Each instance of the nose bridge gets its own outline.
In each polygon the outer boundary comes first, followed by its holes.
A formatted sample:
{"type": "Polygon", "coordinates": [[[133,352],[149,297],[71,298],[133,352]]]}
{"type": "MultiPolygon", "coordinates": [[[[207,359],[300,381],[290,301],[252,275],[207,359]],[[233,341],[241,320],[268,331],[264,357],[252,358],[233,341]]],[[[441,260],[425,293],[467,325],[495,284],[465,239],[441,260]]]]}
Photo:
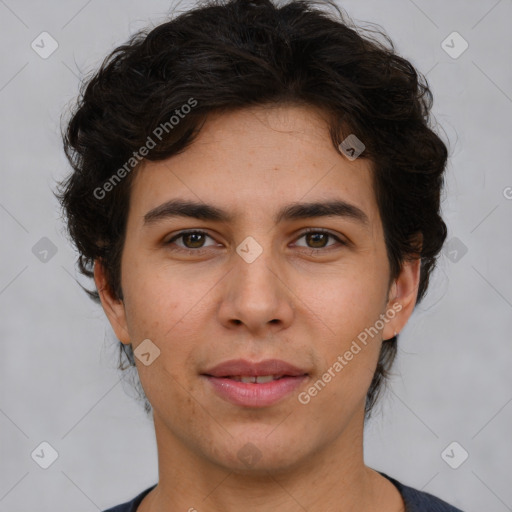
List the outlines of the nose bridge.
{"type": "Polygon", "coordinates": [[[268,294],[275,295],[277,290],[273,288],[278,287],[276,274],[270,270],[275,263],[273,256],[272,238],[270,233],[257,235],[258,241],[256,237],[250,236],[246,237],[236,248],[235,269],[234,277],[235,283],[239,287],[238,294],[242,294],[247,297],[257,297],[263,294],[268,302],[271,298],[268,294]]]}
{"type": "Polygon", "coordinates": [[[224,298],[222,310],[223,320],[237,323],[241,322],[251,329],[259,329],[275,319],[285,323],[289,321],[291,309],[277,269],[278,265],[274,255],[273,245],[271,233],[267,232],[259,235],[246,237],[237,247],[233,259],[234,268],[229,274],[229,290],[224,298]]]}

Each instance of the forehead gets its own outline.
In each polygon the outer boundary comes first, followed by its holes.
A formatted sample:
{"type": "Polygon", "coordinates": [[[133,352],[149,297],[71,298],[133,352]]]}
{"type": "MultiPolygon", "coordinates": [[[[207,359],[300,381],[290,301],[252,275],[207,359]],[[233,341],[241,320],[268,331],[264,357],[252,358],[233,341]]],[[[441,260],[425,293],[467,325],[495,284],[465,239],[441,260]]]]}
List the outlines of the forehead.
{"type": "Polygon", "coordinates": [[[272,222],[282,219],[283,205],[339,200],[354,206],[365,214],[370,223],[377,222],[379,216],[372,184],[372,164],[368,159],[360,158],[350,161],[338,152],[332,143],[326,118],[318,109],[306,106],[282,106],[256,107],[210,115],[195,140],[181,153],[162,161],[145,163],[136,173],[132,186],[130,210],[142,219],[147,213],[168,201],[178,199],[215,205],[224,210],[233,222],[243,217],[265,218],[272,222]]]}

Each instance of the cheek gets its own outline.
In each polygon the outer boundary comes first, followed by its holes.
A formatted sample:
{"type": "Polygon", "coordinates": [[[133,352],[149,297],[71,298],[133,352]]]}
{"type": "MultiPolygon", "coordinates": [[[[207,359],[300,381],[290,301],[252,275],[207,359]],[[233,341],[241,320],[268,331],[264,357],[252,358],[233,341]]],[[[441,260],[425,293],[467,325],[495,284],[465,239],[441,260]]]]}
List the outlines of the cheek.
{"type": "Polygon", "coordinates": [[[315,311],[319,311],[321,317],[338,338],[345,339],[355,337],[363,330],[375,324],[381,313],[386,301],[386,282],[387,276],[381,273],[373,272],[369,266],[365,268],[354,269],[349,272],[343,273],[343,271],[329,279],[324,279],[321,293],[316,293],[313,302],[309,301],[315,311]]]}
{"type": "Polygon", "coordinates": [[[350,417],[354,411],[359,410],[359,405],[364,403],[370,385],[375,371],[381,344],[380,337],[376,336],[369,338],[365,345],[356,338],[360,330],[353,327],[352,332],[342,339],[338,337],[327,346],[324,351],[320,373],[314,376],[304,393],[299,398],[301,403],[308,402],[315,412],[333,420],[326,422],[336,431],[339,427],[340,419],[350,417]]]}
{"type": "Polygon", "coordinates": [[[169,330],[178,319],[174,320],[178,304],[174,302],[167,296],[159,293],[161,292],[153,287],[149,289],[149,283],[142,283],[137,288],[137,293],[126,293],[125,307],[127,324],[129,333],[132,340],[136,340],[146,338],[152,339],[156,342],[160,341],[164,332],[169,330]]]}
{"type": "Polygon", "coordinates": [[[317,348],[322,354],[322,371],[331,373],[323,373],[321,377],[323,381],[329,381],[328,385],[332,393],[361,398],[370,384],[380,352],[382,324],[379,320],[382,310],[385,293],[384,275],[375,275],[367,271],[364,279],[356,274],[332,280],[330,285],[326,288],[321,300],[322,304],[315,305],[321,313],[322,320],[329,329],[324,331],[325,337],[322,346],[317,348]]]}
{"type": "Polygon", "coordinates": [[[126,261],[126,267],[131,269],[123,275],[123,292],[125,299],[126,320],[130,334],[134,339],[145,337],[163,342],[166,333],[172,329],[193,305],[194,297],[194,286],[183,282],[183,278],[177,272],[151,265],[148,258],[145,263],[134,259],[126,261]]]}
{"type": "Polygon", "coordinates": [[[200,340],[198,325],[205,323],[201,319],[204,312],[204,304],[201,302],[211,285],[207,280],[197,280],[197,272],[193,282],[183,277],[183,273],[152,267],[148,264],[144,267],[140,265],[126,277],[124,282],[126,322],[134,351],[144,339],[149,339],[160,351],[155,363],[147,367],[137,362],[142,381],[153,388],[158,387],[160,380],[168,383],[176,373],[182,374],[189,370],[191,354],[197,351],[200,340]]]}

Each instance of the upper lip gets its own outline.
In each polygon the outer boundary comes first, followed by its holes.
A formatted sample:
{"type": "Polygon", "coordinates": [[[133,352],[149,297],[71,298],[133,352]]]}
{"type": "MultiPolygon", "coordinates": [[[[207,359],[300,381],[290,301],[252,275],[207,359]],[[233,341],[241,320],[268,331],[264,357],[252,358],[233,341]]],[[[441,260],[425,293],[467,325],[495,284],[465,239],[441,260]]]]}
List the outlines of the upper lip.
{"type": "Polygon", "coordinates": [[[284,376],[301,376],[308,373],[284,361],[276,359],[270,359],[258,362],[253,362],[241,359],[236,359],[223,362],[207,370],[202,374],[215,377],[248,376],[254,377],[261,376],[275,375],[284,376]]]}

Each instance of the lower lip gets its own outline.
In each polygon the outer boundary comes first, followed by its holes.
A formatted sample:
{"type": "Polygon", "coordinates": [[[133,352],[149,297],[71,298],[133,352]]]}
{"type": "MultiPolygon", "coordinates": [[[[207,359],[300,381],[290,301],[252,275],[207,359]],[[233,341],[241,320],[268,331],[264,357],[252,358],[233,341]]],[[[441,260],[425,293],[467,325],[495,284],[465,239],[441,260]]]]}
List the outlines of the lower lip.
{"type": "Polygon", "coordinates": [[[272,405],[279,401],[291,393],[301,385],[308,376],[286,377],[266,383],[245,383],[227,378],[220,378],[204,375],[213,387],[214,391],[222,398],[236,405],[250,407],[263,407],[272,405]]]}

